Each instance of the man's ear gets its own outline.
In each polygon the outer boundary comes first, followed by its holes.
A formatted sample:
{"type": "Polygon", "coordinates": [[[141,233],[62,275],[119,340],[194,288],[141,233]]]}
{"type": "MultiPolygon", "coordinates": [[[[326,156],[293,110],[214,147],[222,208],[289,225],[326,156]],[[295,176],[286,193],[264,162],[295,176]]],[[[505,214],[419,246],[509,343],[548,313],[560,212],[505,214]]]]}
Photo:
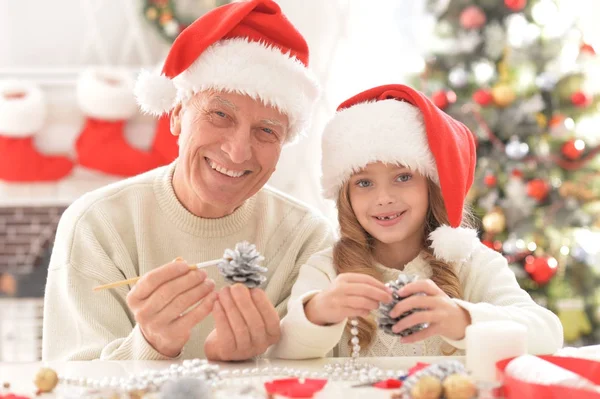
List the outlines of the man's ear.
{"type": "Polygon", "coordinates": [[[171,134],[175,136],[179,136],[181,132],[181,122],[182,104],[180,103],[179,102],[171,112],[170,121],[170,128],[171,134]]]}

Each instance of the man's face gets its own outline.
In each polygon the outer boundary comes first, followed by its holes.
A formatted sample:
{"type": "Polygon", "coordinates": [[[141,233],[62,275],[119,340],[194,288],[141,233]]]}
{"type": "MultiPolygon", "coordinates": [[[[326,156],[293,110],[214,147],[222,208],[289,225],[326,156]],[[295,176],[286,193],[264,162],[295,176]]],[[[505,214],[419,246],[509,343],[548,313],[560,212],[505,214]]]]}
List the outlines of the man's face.
{"type": "Polygon", "coordinates": [[[219,92],[200,92],[183,105],[176,106],[171,118],[171,129],[174,134],[179,135],[179,159],[174,180],[174,184],[178,197],[188,209],[199,216],[213,218],[222,217],[231,213],[262,188],[275,170],[284,143],[288,132],[288,117],[272,107],[266,106],[261,102],[245,95],[219,92]]]}

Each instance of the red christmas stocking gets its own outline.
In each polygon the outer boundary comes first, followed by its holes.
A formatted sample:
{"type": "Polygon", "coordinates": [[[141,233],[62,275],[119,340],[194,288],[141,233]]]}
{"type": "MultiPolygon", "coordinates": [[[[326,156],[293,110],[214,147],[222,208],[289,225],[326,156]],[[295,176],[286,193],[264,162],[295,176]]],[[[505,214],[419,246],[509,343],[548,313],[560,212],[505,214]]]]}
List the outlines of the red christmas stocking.
{"type": "Polygon", "coordinates": [[[44,125],[47,111],[44,96],[40,89],[30,82],[18,81],[2,81],[0,85],[0,180],[11,182],[44,182],[57,181],[70,174],[74,164],[68,157],[43,155],[36,149],[33,137],[44,125]]]}
{"type": "Polygon", "coordinates": [[[177,142],[177,137],[171,134],[170,127],[170,114],[167,114],[160,117],[157,123],[155,137],[152,146],[152,152],[161,158],[166,165],[177,159],[179,150],[177,142]]]}
{"type": "Polygon", "coordinates": [[[77,93],[79,105],[87,118],[83,129],[75,145],[79,164],[88,168],[112,175],[127,177],[139,174],[166,164],[158,155],[132,147],[126,140],[124,133],[124,128],[127,120],[137,113],[137,108],[133,94],[133,79],[128,73],[113,69],[105,70],[89,70],[83,73],[78,82],[77,93]]]}

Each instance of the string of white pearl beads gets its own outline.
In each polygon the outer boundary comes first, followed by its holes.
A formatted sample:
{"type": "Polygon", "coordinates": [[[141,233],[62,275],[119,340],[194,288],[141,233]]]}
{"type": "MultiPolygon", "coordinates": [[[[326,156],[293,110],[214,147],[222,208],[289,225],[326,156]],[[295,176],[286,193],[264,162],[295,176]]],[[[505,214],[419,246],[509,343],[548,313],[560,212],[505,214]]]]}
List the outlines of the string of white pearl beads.
{"type": "Polygon", "coordinates": [[[351,356],[353,361],[355,361],[359,358],[360,354],[361,347],[360,346],[360,341],[358,335],[359,332],[357,326],[358,328],[358,320],[356,319],[351,319],[350,322],[351,327],[350,332],[352,336],[351,340],[352,348],[352,352],[351,356]]]}

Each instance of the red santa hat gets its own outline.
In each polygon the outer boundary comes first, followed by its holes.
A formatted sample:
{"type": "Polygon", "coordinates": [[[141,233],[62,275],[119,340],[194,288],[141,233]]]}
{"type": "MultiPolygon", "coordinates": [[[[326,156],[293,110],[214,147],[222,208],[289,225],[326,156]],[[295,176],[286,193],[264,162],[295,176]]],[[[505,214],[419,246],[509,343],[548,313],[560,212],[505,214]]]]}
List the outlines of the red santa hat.
{"type": "Polygon", "coordinates": [[[439,109],[423,94],[409,87],[397,84],[377,87],[364,91],[347,100],[340,105],[336,114],[327,125],[323,134],[322,181],[325,197],[336,200],[342,186],[353,174],[372,162],[401,164],[426,176],[440,186],[450,226],[441,226],[430,234],[435,256],[450,262],[464,261],[471,253],[478,240],[476,230],[461,227],[465,199],[473,181],[476,161],[475,140],[468,128],[439,109]]]}
{"type": "Polygon", "coordinates": [[[313,105],[319,94],[318,84],[308,69],[309,57],[308,47],[303,37],[283,14],[279,6],[273,0],[253,0],[233,3],[219,7],[204,15],[182,31],[173,44],[165,61],[160,75],[143,70],[136,83],[135,92],[138,104],[144,112],[158,115],[169,112],[178,102],[191,97],[195,93],[207,90],[214,90],[244,94],[261,100],[264,104],[272,106],[289,117],[288,143],[305,129],[310,117],[313,105]]]}

